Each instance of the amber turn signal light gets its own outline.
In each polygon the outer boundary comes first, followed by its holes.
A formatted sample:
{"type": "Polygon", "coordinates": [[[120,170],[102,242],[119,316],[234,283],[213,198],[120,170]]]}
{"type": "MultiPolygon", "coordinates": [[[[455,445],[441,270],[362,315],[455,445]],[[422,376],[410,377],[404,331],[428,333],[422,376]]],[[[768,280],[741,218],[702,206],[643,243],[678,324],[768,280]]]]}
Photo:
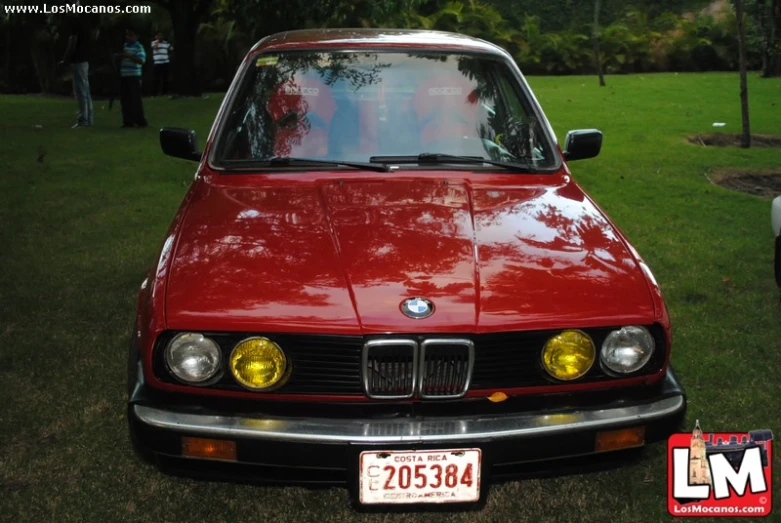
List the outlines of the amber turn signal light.
{"type": "Polygon", "coordinates": [[[236,441],[188,437],[182,437],[182,456],[187,457],[211,459],[236,461],[236,441]]]}
{"type": "Polygon", "coordinates": [[[602,452],[642,446],[645,442],[645,426],[635,427],[611,431],[602,431],[597,433],[595,440],[595,452],[602,452]]]}
{"type": "Polygon", "coordinates": [[[498,391],[490,395],[487,399],[492,402],[496,403],[505,401],[508,397],[504,392],[498,391]]]}

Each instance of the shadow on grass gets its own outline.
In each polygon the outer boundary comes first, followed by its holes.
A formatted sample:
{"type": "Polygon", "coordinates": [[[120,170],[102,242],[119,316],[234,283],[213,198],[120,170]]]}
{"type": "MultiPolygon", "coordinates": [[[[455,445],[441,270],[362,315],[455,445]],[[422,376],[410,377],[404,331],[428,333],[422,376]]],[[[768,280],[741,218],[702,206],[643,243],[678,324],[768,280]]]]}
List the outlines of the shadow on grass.
{"type": "Polygon", "coordinates": [[[741,169],[716,169],[708,178],[711,183],[733,190],[760,197],[767,198],[773,198],[781,194],[781,170],[775,170],[769,171],[758,169],[747,170],[741,169]]]}
{"type": "MultiPolygon", "coordinates": [[[[687,139],[692,144],[704,146],[729,147],[741,147],[741,134],[715,133],[705,133],[688,136],[687,139]]],[[[751,147],[781,147],[781,136],[773,135],[751,134],[751,147]]]]}
{"type": "Polygon", "coordinates": [[[627,450],[547,461],[503,465],[500,470],[484,471],[481,475],[481,499],[475,503],[399,505],[362,505],[358,504],[357,476],[350,480],[328,478],[328,471],[293,470],[289,467],[270,467],[214,461],[210,462],[171,457],[157,457],[158,468],[167,475],[204,481],[270,487],[275,490],[290,487],[302,487],[312,490],[325,490],[335,487],[346,488],[350,495],[352,510],[362,513],[441,513],[484,510],[490,495],[490,486],[515,481],[591,474],[631,466],[643,460],[643,447],[627,450]],[[300,474],[312,474],[308,479],[300,479],[300,474]]]}

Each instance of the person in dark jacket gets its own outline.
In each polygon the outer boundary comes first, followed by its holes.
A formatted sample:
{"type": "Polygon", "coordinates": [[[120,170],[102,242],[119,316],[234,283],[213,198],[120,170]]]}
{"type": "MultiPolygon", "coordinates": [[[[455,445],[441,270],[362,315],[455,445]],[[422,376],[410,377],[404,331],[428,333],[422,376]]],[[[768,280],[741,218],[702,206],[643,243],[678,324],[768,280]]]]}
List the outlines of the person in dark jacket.
{"type": "Polygon", "coordinates": [[[74,15],[71,19],[71,25],[69,42],[61,64],[70,63],[72,75],[73,93],[79,108],[77,123],[72,128],[86,127],[93,125],[93,106],[90,92],[89,77],[89,64],[88,59],[90,39],[90,31],[83,18],[74,15]]]}

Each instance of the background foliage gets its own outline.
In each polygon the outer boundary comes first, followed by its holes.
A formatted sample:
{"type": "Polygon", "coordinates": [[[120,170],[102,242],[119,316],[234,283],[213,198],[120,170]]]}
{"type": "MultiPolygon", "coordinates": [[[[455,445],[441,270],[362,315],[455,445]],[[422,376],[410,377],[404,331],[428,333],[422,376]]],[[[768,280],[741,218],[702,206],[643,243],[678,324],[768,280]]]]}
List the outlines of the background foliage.
{"type": "MultiPolygon", "coordinates": [[[[302,0],[155,0],[152,15],[95,15],[86,19],[92,30],[91,82],[94,96],[109,96],[116,88],[115,71],[110,55],[121,48],[125,26],[135,26],[148,49],[153,33],[162,29],[178,49],[173,57],[175,88],[186,95],[226,88],[246,51],[263,36],[287,29],[322,27],[399,27],[432,29],[466,33],[495,43],[510,51],[526,74],[589,74],[595,70],[591,36],[594,0],[341,0],[306,1],[302,0]]],[[[736,19],[729,1],[687,0],[603,0],[599,35],[606,74],[667,71],[712,71],[737,69],[736,19]]],[[[70,87],[69,69],[58,65],[67,43],[69,21],[64,15],[0,15],[0,42],[4,42],[0,80],[0,92],[18,93],[27,92],[69,93],[70,87]]],[[[771,3],[777,4],[779,0],[746,0],[748,12],[749,67],[756,70],[766,65],[764,49],[771,3]]],[[[151,64],[147,64],[145,74],[151,76],[151,64]]]]}

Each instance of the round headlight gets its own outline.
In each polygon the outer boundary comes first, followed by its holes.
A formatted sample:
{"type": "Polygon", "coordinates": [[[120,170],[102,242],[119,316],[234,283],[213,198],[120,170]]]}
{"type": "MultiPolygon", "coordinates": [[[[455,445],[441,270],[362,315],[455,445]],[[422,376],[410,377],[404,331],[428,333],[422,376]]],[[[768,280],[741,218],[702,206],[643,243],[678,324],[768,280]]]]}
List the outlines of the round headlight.
{"type": "Polygon", "coordinates": [[[638,326],[627,326],[611,332],[603,343],[600,356],[601,362],[606,369],[615,373],[624,374],[635,372],[644,366],[650,359],[655,348],[654,339],[646,328],[638,326]]]}
{"type": "Polygon", "coordinates": [[[165,360],[170,371],[178,380],[191,384],[200,384],[208,381],[218,373],[221,367],[222,354],[220,348],[215,342],[199,333],[181,333],[174,337],[168,344],[165,350],[165,360]]]}
{"type": "Polygon", "coordinates": [[[584,375],[591,367],[595,359],[596,353],[593,341],[587,334],[577,330],[566,330],[548,339],[542,351],[542,363],[545,370],[553,377],[557,379],[567,381],[576,379],[584,375]]]}
{"type": "Polygon", "coordinates": [[[289,368],[288,361],[284,353],[277,344],[267,338],[257,337],[243,340],[233,349],[230,358],[230,369],[235,379],[243,386],[252,390],[267,390],[281,383],[289,374],[289,368]]]}

